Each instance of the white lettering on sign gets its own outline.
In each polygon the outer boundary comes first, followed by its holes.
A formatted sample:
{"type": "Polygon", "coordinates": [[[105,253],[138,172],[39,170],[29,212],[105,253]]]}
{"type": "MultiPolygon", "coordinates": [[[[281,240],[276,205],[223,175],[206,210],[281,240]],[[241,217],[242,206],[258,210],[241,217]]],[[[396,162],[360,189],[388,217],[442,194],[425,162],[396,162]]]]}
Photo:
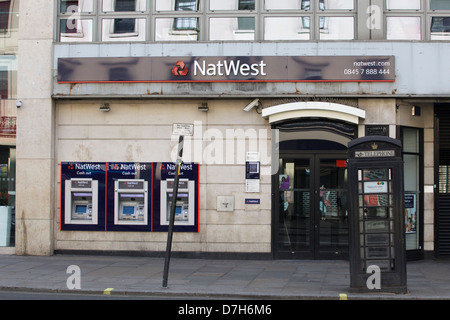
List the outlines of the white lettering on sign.
{"type": "Polygon", "coordinates": [[[194,74],[196,77],[199,73],[204,76],[217,76],[215,75],[224,76],[222,75],[228,76],[233,75],[237,76],[239,74],[243,76],[255,76],[260,75],[264,76],[267,75],[264,69],[267,65],[262,59],[259,63],[250,64],[243,63],[239,60],[235,61],[233,60],[229,61],[223,60],[224,61],[219,61],[215,64],[206,64],[205,60],[201,63],[194,61],[194,74]]]}
{"type": "MultiPolygon", "coordinates": [[[[193,165],[191,164],[181,163],[180,166],[182,171],[192,171],[193,169],[193,165]]],[[[166,165],[166,169],[169,170],[175,170],[177,165],[169,163],[167,164],[166,165]]]]}
{"type": "Polygon", "coordinates": [[[120,170],[146,170],[146,164],[138,164],[140,163],[134,164],[127,164],[123,163],[121,164],[120,165],[120,170]]]}
{"type": "Polygon", "coordinates": [[[380,150],[376,151],[357,151],[355,152],[355,156],[356,158],[375,157],[394,157],[395,155],[395,151],[393,150],[380,150]]]}
{"type": "Polygon", "coordinates": [[[80,170],[101,170],[101,164],[85,163],[75,163],[75,169],[80,170]]]}

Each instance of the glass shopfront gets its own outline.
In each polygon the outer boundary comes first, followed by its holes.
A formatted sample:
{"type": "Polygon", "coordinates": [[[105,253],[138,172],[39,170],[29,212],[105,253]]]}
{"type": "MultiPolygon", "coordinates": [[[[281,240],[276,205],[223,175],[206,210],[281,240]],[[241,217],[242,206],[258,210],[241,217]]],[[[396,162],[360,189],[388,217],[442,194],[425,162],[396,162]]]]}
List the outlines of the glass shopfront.
{"type": "Polygon", "coordinates": [[[417,128],[401,127],[401,133],[403,148],[404,174],[404,190],[405,212],[405,229],[406,235],[405,239],[407,252],[411,255],[412,253],[422,250],[423,246],[422,226],[423,224],[423,176],[421,168],[423,168],[423,156],[422,147],[423,143],[422,130],[417,128]]]}
{"type": "Polygon", "coordinates": [[[15,243],[15,173],[16,151],[15,146],[16,142],[17,84],[18,18],[19,0],[14,1],[0,1],[0,247],[13,247],[15,243]]]}

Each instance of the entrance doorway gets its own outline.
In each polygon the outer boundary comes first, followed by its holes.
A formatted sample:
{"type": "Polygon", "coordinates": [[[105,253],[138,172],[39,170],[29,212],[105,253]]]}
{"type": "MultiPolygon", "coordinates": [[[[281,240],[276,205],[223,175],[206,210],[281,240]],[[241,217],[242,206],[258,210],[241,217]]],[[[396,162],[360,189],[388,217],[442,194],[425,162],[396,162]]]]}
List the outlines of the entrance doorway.
{"type": "Polygon", "coordinates": [[[346,104],[333,103],[325,101],[298,101],[264,108],[262,112],[263,117],[268,118],[274,132],[272,141],[274,149],[280,154],[278,167],[272,178],[272,251],[274,259],[348,259],[348,225],[347,202],[347,170],[346,166],[348,143],[357,137],[359,120],[365,117],[365,111],[348,105],[353,103],[347,100],[346,104]]]}
{"type": "Polygon", "coordinates": [[[280,154],[280,162],[278,175],[274,180],[274,250],[275,258],[280,259],[346,259],[348,255],[348,225],[347,202],[347,175],[346,162],[347,156],[346,152],[336,152],[334,153],[288,153],[280,154]]]}

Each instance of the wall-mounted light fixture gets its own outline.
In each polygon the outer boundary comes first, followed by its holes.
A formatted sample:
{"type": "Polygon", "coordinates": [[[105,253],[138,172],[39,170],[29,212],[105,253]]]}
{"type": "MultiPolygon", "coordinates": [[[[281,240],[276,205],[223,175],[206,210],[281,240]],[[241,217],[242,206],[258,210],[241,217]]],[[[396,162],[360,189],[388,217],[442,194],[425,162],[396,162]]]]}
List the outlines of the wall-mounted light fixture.
{"type": "Polygon", "coordinates": [[[421,114],[421,107],[419,106],[412,106],[412,116],[420,116],[421,114]]]}
{"type": "Polygon", "coordinates": [[[208,104],[206,103],[202,103],[202,105],[198,107],[198,110],[204,112],[208,112],[209,110],[208,104]]]}
{"type": "Polygon", "coordinates": [[[108,112],[110,111],[110,107],[109,103],[105,103],[101,106],[100,106],[99,110],[104,112],[108,112]]]}

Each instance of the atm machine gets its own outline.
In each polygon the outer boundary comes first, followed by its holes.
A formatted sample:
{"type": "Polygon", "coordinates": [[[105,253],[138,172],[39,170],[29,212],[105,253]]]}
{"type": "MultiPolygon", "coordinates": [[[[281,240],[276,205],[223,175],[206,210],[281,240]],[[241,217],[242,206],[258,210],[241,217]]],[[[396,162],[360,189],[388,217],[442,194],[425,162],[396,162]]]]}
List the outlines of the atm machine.
{"type": "Polygon", "coordinates": [[[141,179],[119,179],[114,182],[114,221],[116,225],[147,225],[148,219],[148,182],[141,179]]]}
{"type": "MultiPolygon", "coordinates": [[[[175,225],[183,225],[192,226],[195,222],[195,181],[187,179],[179,179],[179,186],[176,200],[175,215],[175,225]]],[[[174,179],[161,180],[161,201],[160,224],[163,225],[169,225],[171,208],[173,199],[173,195],[174,179]]]]}
{"type": "Polygon", "coordinates": [[[65,181],[65,224],[97,224],[98,220],[98,181],[88,178],[74,178],[65,181]]]}

